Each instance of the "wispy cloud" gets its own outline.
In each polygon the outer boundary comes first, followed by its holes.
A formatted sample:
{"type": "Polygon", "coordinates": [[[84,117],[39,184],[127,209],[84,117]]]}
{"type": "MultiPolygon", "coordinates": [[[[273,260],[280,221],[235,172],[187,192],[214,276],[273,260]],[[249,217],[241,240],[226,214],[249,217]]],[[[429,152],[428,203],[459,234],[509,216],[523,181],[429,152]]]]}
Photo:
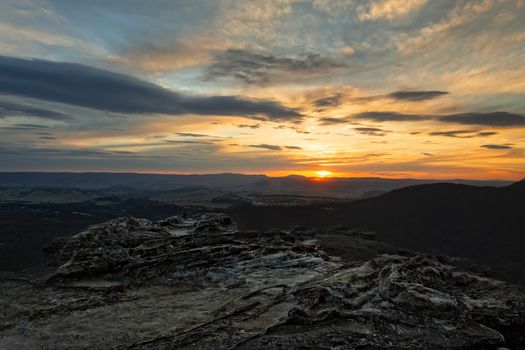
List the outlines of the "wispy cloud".
{"type": "Polygon", "coordinates": [[[283,74],[293,75],[296,78],[300,78],[300,75],[316,75],[330,71],[347,67],[346,63],[314,53],[303,53],[293,57],[278,57],[271,54],[261,53],[238,49],[230,49],[216,54],[213,62],[208,66],[206,74],[208,79],[215,79],[223,77],[228,77],[236,79],[248,84],[261,84],[268,83],[277,76],[282,79],[283,74]]]}
{"type": "Polygon", "coordinates": [[[434,99],[443,96],[449,93],[445,91],[412,91],[409,90],[405,91],[398,91],[391,93],[385,96],[396,100],[407,101],[421,101],[434,99]]]}
{"type": "Polygon", "coordinates": [[[391,21],[403,17],[405,17],[418,10],[427,3],[427,0],[376,0],[365,5],[358,7],[358,19],[361,21],[367,21],[380,20],[382,19],[391,21]]]}
{"type": "Polygon", "coordinates": [[[485,137],[492,136],[498,134],[497,132],[481,132],[470,130],[449,130],[447,131],[437,131],[431,132],[427,135],[434,136],[440,136],[458,138],[466,138],[481,137],[485,137]]]}
{"type": "Polygon", "coordinates": [[[491,144],[488,144],[480,146],[481,147],[489,149],[500,150],[506,150],[511,149],[513,148],[509,145],[491,144]]]}
{"type": "Polygon", "coordinates": [[[370,127],[357,127],[353,129],[361,134],[371,136],[386,136],[386,135],[389,131],[384,130],[380,128],[370,127]]]}
{"type": "Polygon", "coordinates": [[[167,143],[180,144],[213,144],[212,142],[200,141],[182,140],[162,140],[167,143]]]}
{"type": "MultiPolygon", "coordinates": [[[[353,121],[362,120],[367,120],[377,122],[390,122],[419,121],[432,120],[447,123],[452,123],[470,125],[500,127],[525,127],[525,115],[507,112],[469,113],[465,113],[445,115],[424,115],[408,114],[396,112],[381,112],[371,111],[357,113],[353,116],[336,118],[328,117],[319,118],[319,122],[323,125],[328,125],[349,123],[353,121]]],[[[491,132],[480,133],[480,136],[488,136],[495,135],[491,132]]],[[[431,134],[433,136],[440,135],[439,132],[431,134]]],[[[445,133],[441,136],[451,136],[445,133]]],[[[456,132],[456,135],[464,131],[456,132]]]]}
{"type": "Polygon", "coordinates": [[[30,106],[31,105],[24,105],[3,100],[0,100],[0,118],[11,117],[31,117],[54,120],[67,120],[72,119],[70,116],[63,113],[42,108],[30,106]]]}
{"type": "Polygon", "coordinates": [[[417,115],[400,113],[396,112],[377,112],[374,111],[370,112],[365,112],[357,113],[354,118],[358,119],[367,120],[379,122],[394,121],[421,121],[427,119],[425,116],[421,116],[417,115]]]}
{"type": "Polygon", "coordinates": [[[256,148],[266,149],[268,150],[275,151],[282,150],[282,147],[277,145],[263,144],[258,144],[256,145],[249,145],[249,147],[256,148]]]}
{"type": "Polygon", "coordinates": [[[237,124],[236,126],[240,128],[246,128],[257,129],[261,127],[261,124],[257,123],[259,124],[237,124]]]}
{"type": "Polygon", "coordinates": [[[193,137],[197,138],[208,137],[213,137],[213,136],[205,134],[193,133],[191,133],[177,132],[176,135],[184,137],[193,137]]]}
{"type": "Polygon", "coordinates": [[[489,113],[467,113],[448,115],[439,117],[440,121],[460,124],[502,127],[525,127],[525,115],[506,112],[493,112],[489,113]]]}

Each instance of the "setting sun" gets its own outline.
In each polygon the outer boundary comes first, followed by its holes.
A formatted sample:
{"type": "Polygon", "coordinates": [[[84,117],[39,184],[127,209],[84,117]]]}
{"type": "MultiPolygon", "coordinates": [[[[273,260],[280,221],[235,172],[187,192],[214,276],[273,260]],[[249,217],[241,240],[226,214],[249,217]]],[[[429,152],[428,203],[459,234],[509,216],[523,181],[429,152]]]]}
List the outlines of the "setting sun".
{"type": "Polygon", "coordinates": [[[330,177],[334,174],[330,171],[322,170],[320,171],[316,171],[315,174],[320,178],[330,177]]]}

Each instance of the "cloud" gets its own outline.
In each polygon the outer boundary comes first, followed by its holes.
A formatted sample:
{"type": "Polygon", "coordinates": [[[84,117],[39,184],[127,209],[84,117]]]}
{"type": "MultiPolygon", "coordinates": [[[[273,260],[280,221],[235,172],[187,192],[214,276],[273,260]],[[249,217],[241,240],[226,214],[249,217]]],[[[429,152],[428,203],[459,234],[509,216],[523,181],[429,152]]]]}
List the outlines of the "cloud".
{"type": "Polygon", "coordinates": [[[109,60],[118,63],[122,63],[143,71],[161,72],[170,71],[196,66],[208,62],[212,57],[214,52],[229,44],[223,40],[225,39],[208,37],[202,33],[192,33],[192,35],[187,37],[167,38],[162,38],[134,40],[128,45],[122,49],[120,55],[110,57],[109,60]]]}
{"type": "MultiPolygon", "coordinates": [[[[458,28],[473,22],[483,14],[490,10],[497,2],[492,0],[482,0],[480,1],[472,1],[456,2],[454,8],[449,13],[446,18],[437,22],[432,20],[428,25],[421,27],[416,35],[401,34],[399,42],[396,45],[398,51],[406,54],[431,44],[440,44],[444,42],[456,42],[449,36],[458,28]]],[[[466,42],[462,40],[462,46],[465,46],[466,42]]],[[[476,35],[479,36],[478,31],[475,31],[476,35]]],[[[456,46],[453,51],[457,51],[456,46]]]]}
{"type": "Polygon", "coordinates": [[[479,132],[477,135],[481,137],[493,136],[499,134],[496,132],[479,132]]]}
{"type": "Polygon", "coordinates": [[[277,145],[263,144],[259,144],[257,145],[250,145],[248,146],[254,148],[258,148],[265,149],[275,151],[283,149],[281,147],[277,145]]]}
{"type": "Polygon", "coordinates": [[[324,97],[313,101],[312,104],[317,107],[321,108],[330,107],[336,107],[340,105],[342,101],[342,95],[340,94],[336,94],[336,95],[324,97]]]}
{"type": "Polygon", "coordinates": [[[317,107],[317,111],[321,112],[322,111],[340,106],[346,103],[360,104],[382,100],[392,100],[396,101],[417,103],[435,99],[448,94],[450,92],[435,90],[399,90],[401,91],[396,91],[386,94],[381,94],[356,97],[351,96],[356,92],[351,91],[346,93],[340,92],[334,92],[330,95],[314,99],[310,102],[312,106],[317,107]]]}
{"type": "Polygon", "coordinates": [[[261,124],[237,124],[236,126],[240,128],[246,128],[257,129],[261,127],[261,124]]]}
{"type": "Polygon", "coordinates": [[[213,137],[213,136],[205,134],[192,133],[188,133],[178,132],[174,134],[179,136],[186,137],[193,137],[197,138],[204,137],[213,137]]]}
{"type": "Polygon", "coordinates": [[[245,83],[254,84],[262,84],[270,82],[277,74],[281,79],[283,74],[318,75],[318,74],[348,67],[345,63],[313,53],[304,53],[294,57],[277,57],[271,54],[266,54],[239,49],[229,49],[215,54],[214,61],[208,66],[206,74],[207,78],[212,80],[223,77],[232,77],[245,83]]]}
{"type": "Polygon", "coordinates": [[[322,117],[324,118],[320,118],[319,121],[321,125],[330,125],[345,124],[350,122],[351,120],[351,118],[347,117],[342,117],[338,118],[332,117],[322,117]]]}
{"type": "Polygon", "coordinates": [[[361,6],[357,8],[358,13],[357,17],[359,21],[372,21],[385,19],[391,21],[407,16],[423,7],[427,2],[427,0],[376,0],[375,2],[369,3],[368,7],[361,6]]]}
{"type": "MultiPolygon", "coordinates": [[[[444,115],[437,116],[427,115],[406,114],[394,112],[371,111],[367,112],[356,113],[353,117],[342,117],[338,118],[328,117],[319,118],[320,125],[334,125],[354,122],[357,120],[365,120],[377,122],[400,121],[415,121],[434,120],[447,123],[455,123],[467,125],[493,126],[496,127],[525,127],[525,115],[506,112],[478,113],[468,113],[444,115]]],[[[449,131],[443,132],[438,131],[430,133],[431,136],[452,136],[449,131]]],[[[481,132],[476,136],[491,136],[497,134],[494,132],[481,132]]],[[[459,134],[467,132],[464,130],[453,130],[452,133],[459,134]]]]}
{"type": "Polygon", "coordinates": [[[199,141],[181,140],[162,140],[167,143],[182,144],[212,144],[211,142],[199,141]]]}
{"type": "Polygon", "coordinates": [[[439,117],[439,121],[446,122],[470,125],[476,125],[500,127],[525,127],[525,116],[522,114],[518,114],[500,111],[502,112],[480,113],[468,113],[448,115],[439,117]]]}
{"type": "Polygon", "coordinates": [[[298,146],[285,146],[284,148],[288,149],[301,150],[302,148],[298,146]]]}
{"type": "Polygon", "coordinates": [[[10,126],[0,127],[0,128],[5,129],[47,129],[50,127],[45,125],[31,124],[21,123],[23,124],[15,124],[10,126]]]}
{"type": "Polygon", "coordinates": [[[489,149],[500,150],[505,150],[512,149],[512,147],[508,145],[490,144],[485,145],[479,146],[481,147],[489,149]]]}
{"type": "MultiPolygon", "coordinates": [[[[67,115],[62,113],[41,108],[24,105],[3,100],[0,100],[0,118],[25,116],[45,119],[56,120],[64,120],[73,119],[67,115]]],[[[1,82],[1,76],[0,79],[1,82]]]]}
{"type": "Polygon", "coordinates": [[[441,136],[459,138],[471,138],[479,136],[481,137],[492,136],[498,133],[494,132],[479,132],[471,130],[451,130],[449,131],[439,131],[431,132],[427,135],[434,136],[441,136]]]}
{"type": "Polygon", "coordinates": [[[470,136],[461,136],[461,134],[469,133],[472,131],[466,130],[455,130],[451,131],[442,131],[430,132],[429,135],[432,136],[437,136],[456,137],[462,138],[467,137],[472,137],[470,136]]]}
{"type": "Polygon", "coordinates": [[[386,96],[392,99],[406,101],[404,100],[411,101],[421,101],[433,99],[448,94],[448,92],[444,91],[397,91],[386,95],[386,96]]]}
{"type": "Polygon", "coordinates": [[[117,113],[144,114],[148,113],[176,115],[187,114],[257,117],[272,120],[300,119],[301,115],[297,110],[285,107],[274,101],[260,100],[250,100],[235,96],[193,96],[181,94],[131,76],[79,64],[56,62],[35,59],[31,60],[0,56],[0,94],[15,95],[62,103],[117,113]]]}
{"type": "Polygon", "coordinates": [[[395,112],[381,112],[374,111],[370,112],[364,112],[355,114],[355,119],[360,119],[374,121],[378,122],[393,121],[421,121],[429,118],[417,115],[410,114],[406,114],[395,112]]]}
{"type": "Polygon", "coordinates": [[[5,156],[16,156],[18,160],[24,157],[36,157],[40,161],[44,160],[44,162],[49,161],[49,159],[56,157],[90,158],[111,158],[117,155],[120,156],[125,156],[134,155],[134,152],[124,151],[115,151],[86,148],[80,149],[76,149],[37,147],[5,147],[0,144],[0,155],[5,156]]]}
{"type": "Polygon", "coordinates": [[[357,127],[353,129],[355,130],[360,134],[371,136],[386,136],[386,133],[390,132],[379,128],[369,127],[357,127]]]}

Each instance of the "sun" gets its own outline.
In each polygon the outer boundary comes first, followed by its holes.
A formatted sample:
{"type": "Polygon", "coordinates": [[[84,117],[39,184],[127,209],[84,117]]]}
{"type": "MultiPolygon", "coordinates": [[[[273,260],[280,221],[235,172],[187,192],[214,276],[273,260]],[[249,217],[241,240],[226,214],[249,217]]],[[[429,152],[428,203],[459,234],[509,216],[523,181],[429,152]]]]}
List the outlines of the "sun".
{"type": "Polygon", "coordinates": [[[316,177],[323,178],[330,177],[333,173],[331,171],[321,170],[319,171],[317,171],[314,173],[318,176],[316,177]]]}

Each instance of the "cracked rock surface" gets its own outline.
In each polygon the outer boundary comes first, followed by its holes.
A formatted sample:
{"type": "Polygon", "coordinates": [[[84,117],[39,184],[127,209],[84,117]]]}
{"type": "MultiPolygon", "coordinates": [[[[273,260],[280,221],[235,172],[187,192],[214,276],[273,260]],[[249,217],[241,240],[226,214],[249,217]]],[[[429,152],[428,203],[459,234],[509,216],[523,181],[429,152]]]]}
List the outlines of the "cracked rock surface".
{"type": "Polygon", "coordinates": [[[230,219],[224,215],[205,214],[185,217],[172,217],[156,223],[130,217],[119,218],[89,228],[68,240],[58,240],[47,248],[56,266],[43,271],[27,271],[25,276],[4,274],[0,278],[0,349],[344,349],[472,349],[523,348],[525,344],[525,297],[516,287],[460,270],[443,258],[400,251],[376,241],[371,233],[341,228],[331,232],[307,232],[299,228],[262,233],[238,231],[230,219]],[[341,258],[329,256],[318,244],[328,240],[326,252],[345,250],[341,258]],[[332,244],[337,237],[346,237],[343,244],[332,244]]]}

